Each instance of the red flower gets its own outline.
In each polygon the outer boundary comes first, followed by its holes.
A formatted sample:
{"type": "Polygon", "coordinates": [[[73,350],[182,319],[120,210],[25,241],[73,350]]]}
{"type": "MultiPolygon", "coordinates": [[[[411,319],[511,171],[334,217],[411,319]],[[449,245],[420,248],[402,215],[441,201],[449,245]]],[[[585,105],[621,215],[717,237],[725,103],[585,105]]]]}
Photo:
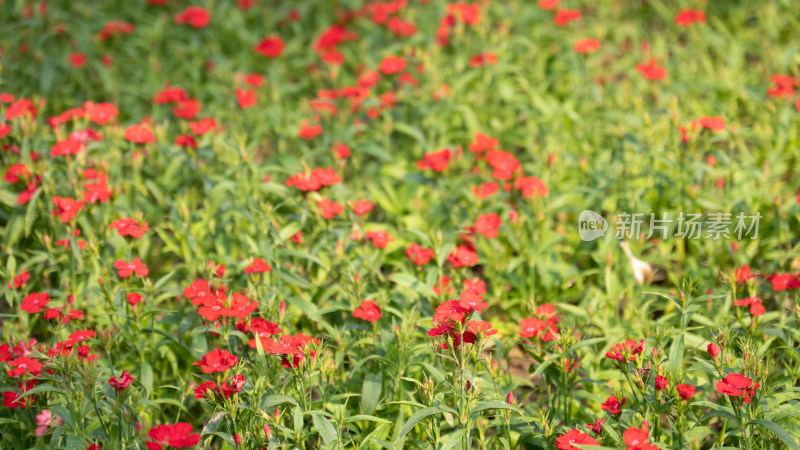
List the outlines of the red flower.
{"type": "Polygon", "coordinates": [[[628,450],[643,450],[651,448],[658,448],[646,443],[649,438],[648,423],[645,421],[641,429],[631,427],[626,430],[623,435],[623,439],[628,446],[628,450]]]}
{"type": "Polygon", "coordinates": [[[495,213],[479,216],[475,223],[474,228],[477,233],[488,239],[492,239],[498,236],[498,230],[502,222],[501,218],[495,213]]]}
{"type": "Polygon", "coordinates": [[[190,6],[174,16],[174,22],[177,24],[181,24],[185,23],[194,28],[203,28],[209,25],[211,16],[208,10],[204,8],[196,6],[190,6]]]}
{"type": "Polygon", "coordinates": [[[800,86],[800,80],[797,79],[788,75],[773,75],[770,80],[774,85],[767,90],[767,95],[774,98],[779,97],[792,97],[794,94],[794,88],[800,86]]]}
{"type": "Polygon", "coordinates": [[[201,120],[195,121],[189,123],[189,127],[195,134],[199,135],[203,135],[207,133],[213,129],[217,126],[216,121],[212,118],[202,118],[201,120]]]}
{"type": "Polygon", "coordinates": [[[477,253],[470,247],[465,245],[459,245],[447,256],[447,260],[455,267],[465,267],[474,265],[479,262],[477,253]]]}
{"type": "Polygon", "coordinates": [[[468,149],[474,153],[482,153],[488,150],[493,150],[498,146],[499,142],[497,139],[492,138],[487,135],[483,133],[476,133],[474,137],[474,142],[470,143],[468,149]]]}
{"type": "Polygon", "coordinates": [[[488,304],[481,295],[476,292],[472,290],[464,290],[459,299],[458,304],[460,307],[468,311],[476,311],[481,312],[488,308],[488,304]]]}
{"type": "Polygon", "coordinates": [[[107,202],[111,195],[111,191],[108,189],[108,185],[106,183],[107,178],[104,174],[98,183],[88,183],[84,185],[85,190],[83,193],[83,202],[91,204],[98,202],[104,203],[107,202]]]}
{"type": "Polygon", "coordinates": [[[467,323],[467,329],[472,333],[476,335],[481,335],[486,337],[491,336],[497,334],[497,330],[493,329],[491,323],[486,321],[480,321],[472,320],[467,323]]]}
{"type": "Polygon", "coordinates": [[[332,144],[331,150],[335,153],[338,158],[343,159],[349,158],[351,154],[351,150],[346,144],[339,142],[332,144]]]}
{"type": "Polygon", "coordinates": [[[316,168],[309,172],[301,172],[287,179],[286,186],[293,186],[303,191],[315,191],[324,186],[328,186],[340,183],[342,180],[332,168],[316,168]]]}
{"type": "Polygon", "coordinates": [[[374,323],[382,317],[381,311],[375,302],[370,300],[365,300],[361,302],[360,307],[353,309],[353,316],[360,319],[373,323],[374,323]]]}
{"type": "Polygon", "coordinates": [[[70,222],[75,215],[83,208],[84,202],[70,198],[54,197],[52,202],[57,206],[53,212],[53,215],[59,216],[59,220],[65,223],[70,222]]]}
{"type": "Polygon", "coordinates": [[[4,181],[11,183],[15,183],[19,182],[21,178],[26,178],[30,177],[31,173],[28,168],[26,164],[22,163],[17,163],[9,166],[6,171],[4,177],[4,181]]]}
{"type": "Polygon", "coordinates": [[[299,128],[298,135],[301,138],[307,140],[313,139],[321,134],[323,130],[321,124],[314,124],[302,123],[299,128]]]}
{"type": "Polygon", "coordinates": [[[126,295],[126,300],[129,304],[130,305],[135,307],[137,305],[141,302],[142,298],[141,294],[137,293],[130,293],[126,295]]]}
{"type": "Polygon", "coordinates": [[[192,434],[192,426],[187,423],[179,423],[172,425],[161,425],[150,429],[148,435],[153,441],[147,441],[146,444],[149,450],[163,450],[162,445],[177,448],[189,448],[197,444],[200,438],[200,434],[192,434]]]}
{"type": "Polygon", "coordinates": [[[661,391],[666,388],[668,387],[668,379],[660,375],[655,376],[655,388],[657,391],[661,391]]]}
{"type": "Polygon", "coordinates": [[[20,306],[20,309],[29,313],[33,314],[38,312],[50,302],[49,293],[45,292],[40,293],[32,293],[26,296],[23,300],[20,306]]]}
{"type": "MultiPolygon", "coordinates": [[[[218,393],[222,398],[223,393],[217,385],[213,380],[209,380],[197,386],[194,390],[194,399],[200,400],[206,398],[209,394],[213,395],[214,392],[218,393]]],[[[224,397],[227,398],[227,396],[224,397]]]]}
{"type": "Polygon", "coordinates": [[[574,447],[572,444],[591,446],[599,446],[600,442],[597,441],[588,434],[576,429],[573,429],[559,436],[555,443],[556,447],[560,450],[579,450],[578,447],[574,447]]]}
{"type": "Polygon", "coordinates": [[[686,384],[679,384],[676,388],[679,395],[683,401],[687,401],[693,398],[696,390],[695,386],[686,384]]]}
{"type": "Polygon", "coordinates": [[[356,200],[353,205],[353,210],[356,215],[361,216],[365,214],[373,209],[373,204],[366,200],[356,200]]]}
{"type": "Polygon", "coordinates": [[[211,373],[224,372],[236,365],[238,361],[238,357],[227,352],[227,351],[217,348],[205,354],[200,361],[193,364],[195,366],[201,366],[202,371],[207,374],[211,373]]]}
{"type": "MultiPolygon", "coordinates": [[[[10,408],[26,408],[33,405],[34,401],[34,397],[33,395],[22,398],[20,394],[12,391],[3,391],[3,406],[10,408]]],[[[29,380],[19,383],[19,389],[23,394],[33,388],[37,384],[36,380],[29,380]]]]}
{"type": "Polygon", "coordinates": [[[513,173],[519,169],[520,164],[514,155],[503,150],[490,150],[486,155],[487,162],[494,170],[492,176],[500,180],[505,181],[511,179],[513,173]]]}
{"type": "Polygon", "coordinates": [[[753,316],[757,317],[764,314],[766,311],[762,303],[762,299],[758,297],[749,297],[747,298],[733,301],[735,306],[750,306],[750,311],[753,316]]]}
{"type": "Polygon", "coordinates": [[[526,338],[535,337],[539,338],[544,342],[548,342],[554,340],[558,331],[555,325],[558,318],[554,315],[545,320],[538,318],[525,318],[520,321],[519,326],[521,328],[520,337],[526,338]]]}
{"type": "Polygon", "coordinates": [[[318,202],[317,201],[317,206],[322,210],[322,216],[326,219],[331,219],[337,215],[343,213],[344,209],[340,202],[332,201],[328,198],[324,198],[318,202]]]}
{"type": "Polygon", "coordinates": [[[441,295],[442,292],[449,293],[452,291],[452,286],[449,286],[451,279],[447,276],[443,276],[432,288],[437,295],[441,295]]]}
{"type": "Polygon", "coordinates": [[[709,355],[713,358],[716,358],[720,353],[720,348],[714,343],[709,343],[707,347],[707,351],[709,355]]]}
{"type": "Polygon", "coordinates": [[[136,124],[129,127],[124,134],[124,138],[129,141],[140,144],[144,144],[151,143],[155,141],[155,137],[153,133],[149,129],[146,125],[140,124],[136,124]]]}
{"type": "Polygon", "coordinates": [[[384,58],[379,65],[379,70],[387,75],[392,75],[403,71],[406,67],[407,63],[405,59],[401,57],[389,56],[384,58]]]}
{"type": "Polygon", "coordinates": [[[715,385],[717,392],[734,397],[745,395],[745,402],[749,403],[750,398],[753,389],[757,389],[760,385],[757,381],[753,387],[753,380],[737,373],[731,373],[722,380],[718,381],[715,385]]]}
{"type": "Polygon", "coordinates": [[[124,261],[119,259],[115,261],[114,266],[118,271],[118,275],[122,278],[126,278],[130,276],[134,273],[139,276],[144,277],[148,275],[149,271],[148,267],[138,258],[135,258],[133,261],[129,262],[124,261]]]}
{"type": "Polygon", "coordinates": [[[736,269],[735,274],[737,284],[743,283],[743,282],[756,277],[757,275],[752,274],[750,266],[745,265],[736,269]]]}
{"type": "Polygon", "coordinates": [[[499,188],[499,184],[492,182],[485,182],[480,187],[474,186],[472,189],[473,194],[482,199],[485,199],[493,195],[499,188]]]}
{"type": "Polygon", "coordinates": [[[256,300],[250,301],[246,295],[237,292],[232,294],[230,307],[223,310],[222,315],[243,319],[258,308],[258,301],[256,300]]]}
{"type": "Polygon", "coordinates": [[[595,51],[599,49],[601,44],[598,40],[590,38],[585,38],[579,40],[575,42],[574,46],[574,50],[579,53],[590,53],[595,51]]]}
{"type": "Polygon", "coordinates": [[[246,382],[244,375],[238,374],[233,376],[229,382],[225,382],[222,387],[222,392],[226,398],[235,393],[241,392],[246,382]]]}
{"type": "Polygon", "coordinates": [[[237,89],[235,94],[238,104],[240,108],[245,109],[250,108],[257,105],[257,99],[255,91],[242,89],[237,89]]]}
{"type": "Polygon", "coordinates": [[[253,51],[266,57],[271,58],[276,58],[282,54],[284,47],[284,41],[279,37],[272,36],[265,38],[253,47],[253,51]]]}
{"type": "Polygon", "coordinates": [[[87,60],[86,55],[80,52],[74,52],[69,54],[68,59],[71,65],[76,68],[80,68],[84,66],[87,60]]]}
{"type": "Polygon", "coordinates": [[[145,232],[149,230],[147,222],[142,222],[140,223],[133,219],[129,218],[124,218],[114,221],[109,227],[109,229],[117,229],[119,236],[130,236],[133,238],[139,238],[143,236],[145,232]]]}
{"type": "Polygon", "coordinates": [[[467,25],[477,25],[481,21],[480,10],[480,4],[477,3],[469,4],[463,1],[458,1],[448,5],[447,10],[448,15],[451,15],[467,25]]]}
{"type": "Polygon", "coordinates": [[[95,104],[91,102],[86,102],[84,105],[84,109],[86,116],[89,120],[103,126],[118,115],[118,110],[112,103],[101,103],[95,104]]]}
{"type": "Polygon", "coordinates": [[[197,148],[197,142],[192,136],[188,135],[179,135],[175,141],[175,145],[184,147],[197,148]]]}
{"type": "Polygon", "coordinates": [[[430,337],[436,337],[444,335],[449,333],[452,329],[454,325],[452,322],[443,322],[428,331],[427,334],[430,337]]]}
{"type": "MultiPolygon", "coordinates": [[[[262,318],[253,318],[250,323],[252,330],[260,340],[264,349],[268,348],[269,344],[273,342],[268,336],[272,336],[280,334],[283,330],[275,323],[267,321],[262,318]]],[[[257,348],[257,344],[255,338],[248,341],[248,346],[252,348],[257,348]]]]}
{"type": "Polygon", "coordinates": [[[126,389],[134,380],[131,376],[128,370],[124,370],[118,380],[113,374],[108,381],[109,385],[111,385],[114,389],[118,391],[122,391],[126,389]]]}
{"type": "Polygon", "coordinates": [[[484,294],[487,292],[486,285],[483,281],[478,278],[471,279],[473,280],[466,279],[462,282],[464,290],[471,290],[478,294],[484,294]]]}
{"type": "Polygon", "coordinates": [[[51,147],[50,151],[50,155],[54,157],[77,154],[82,148],[80,141],[68,138],[57,142],[51,147]]]}
{"type": "Polygon", "coordinates": [[[180,88],[174,87],[167,87],[157,93],[154,99],[154,103],[158,104],[162,104],[176,102],[189,98],[189,94],[184,90],[180,88]]]}
{"type": "Polygon", "coordinates": [[[557,7],[561,0],[538,0],[537,5],[542,9],[547,10],[551,10],[556,8],[557,7]]]}
{"type": "Polygon", "coordinates": [[[658,65],[656,58],[652,58],[645,63],[640,63],[636,65],[636,70],[641,74],[647,79],[653,81],[663,80],[667,74],[666,69],[658,65]]]}
{"type": "Polygon", "coordinates": [[[461,306],[458,300],[450,300],[440,303],[436,309],[433,318],[433,323],[441,323],[447,320],[455,322],[461,322],[470,311],[470,310],[461,306]]]}
{"type": "Polygon", "coordinates": [[[26,285],[30,278],[30,274],[27,270],[23,270],[21,273],[13,278],[13,283],[8,283],[7,285],[8,289],[20,289],[26,285]]]}
{"type": "Polygon", "coordinates": [[[441,172],[445,170],[449,167],[449,162],[452,157],[452,152],[448,149],[444,149],[436,152],[427,153],[423,155],[423,160],[417,162],[417,167],[422,170],[431,169],[437,172],[441,172]]]}
{"type": "Polygon", "coordinates": [[[766,280],[770,282],[772,286],[773,290],[777,292],[789,289],[795,289],[800,288],[800,275],[796,274],[786,273],[780,273],[767,276],[766,280]]]}
{"type": "Polygon", "coordinates": [[[698,10],[683,9],[675,16],[675,23],[680,26],[690,26],[696,23],[706,23],[706,16],[705,12],[698,10]]]}
{"type": "Polygon", "coordinates": [[[576,10],[564,9],[559,9],[556,13],[554,17],[554,23],[558,26],[562,27],[568,25],[570,22],[579,20],[581,17],[581,12],[576,10]]]}
{"type": "Polygon", "coordinates": [[[246,84],[252,87],[260,87],[263,83],[263,76],[259,74],[255,73],[252,73],[245,76],[244,79],[245,84],[246,84]]]}
{"type": "Polygon", "coordinates": [[[697,119],[693,124],[693,130],[699,127],[709,129],[713,131],[723,131],[726,129],[726,125],[722,118],[718,116],[711,117],[707,116],[704,116],[697,119]]]}
{"type": "Polygon", "coordinates": [[[410,260],[415,264],[420,265],[424,265],[433,258],[434,254],[434,250],[425,248],[413,242],[405,251],[406,257],[410,260]]]}
{"type": "Polygon", "coordinates": [[[14,119],[28,115],[31,120],[36,118],[37,113],[36,108],[31,100],[26,98],[19,98],[17,101],[10,105],[6,111],[5,116],[6,121],[9,122],[14,119]]]}
{"type": "Polygon", "coordinates": [[[596,435],[600,435],[602,433],[603,429],[603,425],[605,421],[604,417],[603,419],[597,418],[594,423],[587,424],[587,428],[591,431],[595,433],[596,435]]]}
{"type": "Polygon", "coordinates": [[[626,400],[625,398],[620,399],[615,396],[611,396],[606,399],[606,401],[601,405],[601,409],[608,411],[611,414],[619,414],[621,411],[621,407],[625,404],[626,400]]]}
{"type": "Polygon", "coordinates": [[[10,361],[8,365],[15,368],[13,369],[8,369],[8,376],[15,377],[29,373],[34,376],[37,376],[41,373],[42,365],[39,361],[28,357],[20,357],[10,361]]]}
{"type": "Polygon", "coordinates": [[[387,248],[388,242],[394,240],[389,234],[388,232],[380,231],[366,231],[366,237],[372,241],[374,247],[379,248],[387,248]]]}
{"type": "Polygon", "coordinates": [[[249,274],[270,272],[272,270],[271,266],[260,258],[255,258],[252,263],[245,268],[245,274],[249,274]]]}
{"type": "Polygon", "coordinates": [[[636,355],[644,351],[645,344],[643,339],[638,343],[632,339],[627,339],[625,342],[616,344],[605,356],[608,358],[614,359],[621,362],[625,362],[625,356],[627,355],[631,361],[636,359],[636,355]]]}
{"type": "Polygon", "coordinates": [[[301,353],[303,348],[312,343],[318,343],[319,341],[301,333],[294,336],[288,335],[281,336],[280,340],[276,342],[271,342],[267,350],[272,354],[291,355],[301,353]]]}
{"type": "Polygon", "coordinates": [[[183,290],[184,296],[188,298],[193,305],[200,305],[205,303],[210,298],[214,297],[214,294],[210,288],[206,280],[200,279],[202,280],[197,280],[183,290]]]}
{"type": "Polygon", "coordinates": [[[190,120],[196,117],[196,115],[200,112],[201,108],[200,103],[195,99],[186,99],[184,100],[179,100],[172,110],[173,114],[177,117],[183,119],[190,120]]]}
{"type": "Polygon", "coordinates": [[[542,180],[537,177],[520,177],[515,181],[514,186],[517,189],[521,190],[523,196],[527,198],[531,198],[535,196],[544,197],[550,192],[542,180]]]}
{"type": "Polygon", "coordinates": [[[496,54],[489,52],[481,54],[476,54],[470,59],[469,66],[472,68],[476,68],[481,67],[485,65],[497,63],[498,59],[496,54]]]}

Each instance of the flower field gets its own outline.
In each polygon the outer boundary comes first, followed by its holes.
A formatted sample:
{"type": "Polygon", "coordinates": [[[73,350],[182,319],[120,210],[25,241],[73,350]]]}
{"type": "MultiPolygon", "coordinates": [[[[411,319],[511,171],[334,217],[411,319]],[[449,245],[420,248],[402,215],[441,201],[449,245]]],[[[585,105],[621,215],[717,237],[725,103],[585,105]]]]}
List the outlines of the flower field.
{"type": "Polygon", "coordinates": [[[800,184],[796,181],[800,156],[800,6],[795,1],[445,0],[139,0],[75,1],[1,0],[0,5],[0,315],[0,448],[7,449],[587,449],[799,449],[800,437],[800,184]]]}

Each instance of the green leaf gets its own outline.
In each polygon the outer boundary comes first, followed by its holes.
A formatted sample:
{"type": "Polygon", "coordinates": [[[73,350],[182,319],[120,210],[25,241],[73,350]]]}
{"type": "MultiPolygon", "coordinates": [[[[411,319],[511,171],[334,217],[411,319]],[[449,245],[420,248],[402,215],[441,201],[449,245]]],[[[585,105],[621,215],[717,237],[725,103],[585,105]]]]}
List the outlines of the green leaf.
{"type": "Polygon", "coordinates": [[[551,365],[558,359],[558,355],[551,355],[543,362],[540,365],[531,375],[531,378],[539,375],[551,365]]]}
{"type": "Polygon", "coordinates": [[[418,411],[410,416],[408,420],[404,425],[394,442],[396,444],[406,436],[417,424],[421,420],[429,416],[442,413],[441,409],[437,407],[428,407],[418,411]]]}
{"type": "Polygon", "coordinates": [[[152,391],[153,383],[153,370],[151,365],[147,361],[143,361],[140,366],[140,382],[144,387],[146,392],[146,396],[149,397],[152,391]]]}
{"type": "Polygon", "coordinates": [[[669,355],[669,366],[671,374],[679,379],[680,379],[682,359],[684,352],[684,336],[681,332],[673,341],[669,355]]]}
{"type": "Polygon", "coordinates": [[[521,412],[519,409],[505,402],[496,400],[494,401],[488,401],[478,402],[475,406],[470,412],[470,414],[478,413],[479,412],[490,409],[498,409],[511,410],[521,414],[521,412]]]}
{"type": "Polygon", "coordinates": [[[774,422],[767,420],[760,419],[751,420],[748,424],[755,424],[763,426],[769,430],[791,449],[796,450],[799,448],[797,443],[787,431],[779,425],[774,422]]]}
{"type": "Polygon", "coordinates": [[[261,398],[259,409],[265,409],[271,408],[284,403],[290,403],[296,406],[299,406],[299,403],[294,398],[284,395],[266,395],[261,398]]]}
{"type": "Polygon", "coordinates": [[[356,415],[350,416],[344,419],[344,423],[350,423],[364,421],[368,421],[388,424],[393,422],[370,415],[358,414],[360,415],[356,415]]]}
{"type": "Polygon", "coordinates": [[[227,411],[219,411],[210,419],[203,429],[202,432],[203,435],[209,434],[216,431],[219,427],[222,422],[222,419],[227,415],[227,411]]]}
{"type": "Polygon", "coordinates": [[[395,273],[390,276],[389,280],[399,285],[415,291],[427,297],[435,297],[436,295],[432,288],[428,286],[413,276],[403,273],[395,273]]]}
{"type": "Polygon", "coordinates": [[[364,379],[362,387],[361,400],[361,410],[365,413],[370,414],[376,409],[380,401],[382,386],[383,377],[381,372],[376,374],[368,374],[364,379]]]}
{"type": "Polygon", "coordinates": [[[319,433],[326,445],[331,445],[338,442],[338,435],[335,428],[333,426],[326,418],[323,414],[312,414],[312,421],[315,427],[319,433]]]}
{"type": "Polygon", "coordinates": [[[597,343],[603,342],[608,339],[604,337],[599,337],[597,338],[589,339],[581,341],[575,344],[568,348],[567,353],[572,352],[585,347],[593,345],[597,343]]]}
{"type": "Polygon", "coordinates": [[[442,445],[439,447],[437,447],[437,450],[448,450],[460,444],[463,437],[466,432],[465,428],[461,428],[443,437],[440,441],[442,445]]]}

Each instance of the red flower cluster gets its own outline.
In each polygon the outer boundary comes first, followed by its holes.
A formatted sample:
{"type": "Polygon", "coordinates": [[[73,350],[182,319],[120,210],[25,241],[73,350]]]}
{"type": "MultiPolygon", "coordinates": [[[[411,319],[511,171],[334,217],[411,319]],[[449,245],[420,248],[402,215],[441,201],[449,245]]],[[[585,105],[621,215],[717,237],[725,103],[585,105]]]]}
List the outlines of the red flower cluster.
{"type": "Polygon", "coordinates": [[[734,397],[743,397],[744,403],[750,403],[752,397],[760,386],[758,381],[753,382],[753,380],[739,373],[731,373],[721,380],[716,382],[715,387],[717,392],[734,397]]]}
{"type": "Polygon", "coordinates": [[[287,179],[286,186],[293,186],[302,191],[316,191],[325,186],[331,186],[342,182],[342,178],[331,168],[316,168],[309,172],[301,172],[287,179]]]}
{"type": "Polygon", "coordinates": [[[153,440],[145,442],[149,450],[163,450],[164,446],[179,448],[188,448],[192,447],[198,443],[200,438],[200,434],[192,433],[193,429],[190,423],[177,423],[173,425],[162,425],[154,427],[149,430],[148,437],[153,440]]]}
{"type": "Polygon", "coordinates": [[[543,304],[537,308],[536,317],[522,319],[519,324],[521,329],[520,336],[524,338],[538,338],[545,342],[553,341],[559,333],[557,327],[558,319],[554,305],[549,304],[543,304]]]}
{"type": "Polygon", "coordinates": [[[202,371],[207,374],[211,373],[224,372],[236,365],[238,361],[238,357],[218,348],[210,351],[204,355],[200,361],[194,363],[195,366],[200,366],[202,371]]]}
{"type": "Polygon", "coordinates": [[[373,323],[374,323],[382,317],[382,314],[380,309],[374,301],[369,300],[365,300],[360,303],[360,306],[353,310],[353,316],[360,319],[373,323]]]}

